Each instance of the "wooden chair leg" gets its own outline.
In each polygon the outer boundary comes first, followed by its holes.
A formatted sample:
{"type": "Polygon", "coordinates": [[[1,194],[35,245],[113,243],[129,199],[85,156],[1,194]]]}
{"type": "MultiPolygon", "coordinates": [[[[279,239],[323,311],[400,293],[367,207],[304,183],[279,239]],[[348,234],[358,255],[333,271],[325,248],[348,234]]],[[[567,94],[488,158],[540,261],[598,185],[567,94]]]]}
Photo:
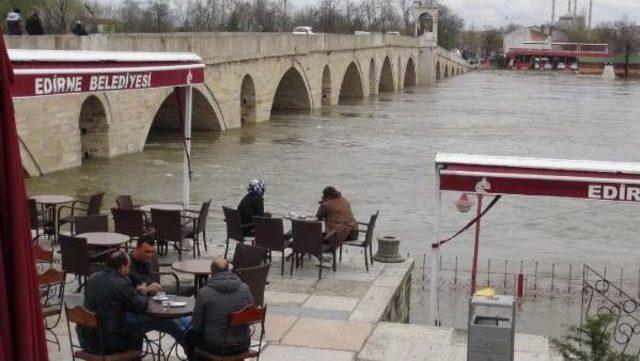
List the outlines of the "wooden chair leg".
{"type": "Polygon", "coordinates": [[[343,247],[341,244],[339,252],[339,259],[341,263],[342,261],[342,257],[343,247]]]}
{"type": "Polygon", "coordinates": [[[226,259],[228,254],[229,242],[229,238],[227,238],[226,241],[225,249],[224,258],[226,259]]]}
{"type": "Polygon", "coordinates": [[[285,254],[283,250],[281,260],[281,277],[284,276],[285,259],[285,254]]]}

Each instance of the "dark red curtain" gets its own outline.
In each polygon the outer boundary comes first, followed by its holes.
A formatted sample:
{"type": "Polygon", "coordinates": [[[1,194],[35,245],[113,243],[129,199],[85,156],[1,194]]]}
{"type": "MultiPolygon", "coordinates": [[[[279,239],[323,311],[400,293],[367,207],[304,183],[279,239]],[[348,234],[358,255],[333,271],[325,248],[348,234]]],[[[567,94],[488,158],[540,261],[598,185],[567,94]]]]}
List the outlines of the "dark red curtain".
{"type": "Polygon", "coordinates": [[[9,85],[14,80],[3,36],[0,31],[0,361],[33,361],[48,360],[47,349],[38,289],[36,281],[36,272],[31,243],[28,216],[26,206],[26,196],[12,98],[9,85]]]}

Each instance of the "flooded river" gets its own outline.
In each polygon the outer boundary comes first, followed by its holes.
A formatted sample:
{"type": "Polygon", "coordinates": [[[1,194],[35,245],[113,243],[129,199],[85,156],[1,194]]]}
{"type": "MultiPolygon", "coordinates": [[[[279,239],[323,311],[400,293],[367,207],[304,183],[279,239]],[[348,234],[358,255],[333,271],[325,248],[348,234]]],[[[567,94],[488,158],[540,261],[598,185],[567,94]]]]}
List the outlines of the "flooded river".
{"type": "MultiPolygon", "coordinates": [[[[295,211],[302,214],[314,213],[323,186],[335,185],[350,201],[358,218],[364,220],[377,210],[381,210],[377,235],[396,235],[403,239],[402,251],[416,258],[420,266],[429,241],[433,241],[434,157],[437,152],[629,161],[640,161],[640,83],[579,76],[486,71],[443,80],[435,87],[414,87],[392,94],[382,94],[360,102],[328,108],[308,114],[281,114],[262,124],[221,133],[197,133],[194,138],[192,201],[213,198],[214,221],[210,223],[212,239],[222,240],[224,229],[220,209],[222,205],[236,206],[251,178],[263,178],[268,184],[265,207],[276,213],[295,211]]],[[[518,197],[505,197],[488,215],[483,225],[480,257],[484,258],[621,265],[636,269],[640,263],[638,204],[518,197]]],[[[81,167],[26,181],[29,192],[86,195],[93,191],[106,190],[109,204],[119,192],[133,194],[137,202],[179,200],[180,194],[182,152],[174,134],[153,134],[143,153],[106,160],[88,161],[81,167]]],[[[454,232],[470,219],[470,214],[458,214],[453,203],[459,194],[449,194],[442,198],[443,236],[454,232]]],[[[464,234],[446,247],[446,257],[459,256],[461,264],[467,262],[471,254],[472,234],[464,234]]],[[[416,297],[415,320],[422,321],[424,306],[421,295],[416,297]]]]}

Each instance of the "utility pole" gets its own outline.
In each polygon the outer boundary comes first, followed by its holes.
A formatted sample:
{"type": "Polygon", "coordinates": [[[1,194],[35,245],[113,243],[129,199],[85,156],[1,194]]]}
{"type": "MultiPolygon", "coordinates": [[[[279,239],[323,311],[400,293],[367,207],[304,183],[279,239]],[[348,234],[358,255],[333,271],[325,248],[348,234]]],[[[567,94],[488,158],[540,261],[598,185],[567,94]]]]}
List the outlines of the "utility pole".
{"type": "Polygon", "coordinates": [[[556,0],[552,0],[552,4],[551,21],[552,26],[555,22],[555,14],[556,4],[556,0]]]}
{"type": "Polygon", "coordinates": [[[590,0],[589,8],[588,21],[588,28],[591,29],[592,27],[592,18],[593,4],[593,0],[590,0]]]}
{"type": "Polygon", "coordinates": [[[574,6],[573,13],[574,19],[577,15],[577,4],[578,0],[574,0],[574,6]]]}
{"type": "Polygon", "coordinates": [[[568,14],[571,14],[571,0],[568,0],[568,14]]]}

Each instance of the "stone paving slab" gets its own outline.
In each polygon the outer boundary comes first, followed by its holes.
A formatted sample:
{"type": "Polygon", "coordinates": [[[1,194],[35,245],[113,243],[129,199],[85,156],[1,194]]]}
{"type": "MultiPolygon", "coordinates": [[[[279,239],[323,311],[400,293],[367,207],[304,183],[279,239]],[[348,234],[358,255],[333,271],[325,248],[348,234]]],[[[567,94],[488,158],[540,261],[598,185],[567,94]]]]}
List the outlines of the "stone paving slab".
{"type": "Polygon", "coordinates": [[[282,340],[282,344],[300,346],[328,349],[354,351],[358,352],[369,335],[374,325],[372,323],[360,322],[352,322],[333,320],[326,320],[314,318],[300,318],[282,340]]]}
{"type": "MultiPolygon", "coordinates": [[[[449,328],[437,328],[427,326],[379,322],[357,357],[357,361],[390,361],[394,360],[413,361],[466,361],[467,345],[459,334],[463,331],[449,328]]],[[[516,350],[514,355],[515,361],[551,361],[548,339],[543,336],[516,334],[516,350]]]]}
{"type": "Polygon", "coordinates": [[[359,298],[350,297],[328,296],[324,296],[312,294],[302,306],[306,308],[319,309],[340,311],[349,312],[353,311],[356,306],[360,300],[359,298]]]}
{"type": "Polygon", "coordinates": [[[321,349],[315,348],[280,345],[269,345],[264,351],[259,360],[268,361],[346,361],[350,361],[354,360],[355,354],[354,352],[346,351],[321,349]]]}

